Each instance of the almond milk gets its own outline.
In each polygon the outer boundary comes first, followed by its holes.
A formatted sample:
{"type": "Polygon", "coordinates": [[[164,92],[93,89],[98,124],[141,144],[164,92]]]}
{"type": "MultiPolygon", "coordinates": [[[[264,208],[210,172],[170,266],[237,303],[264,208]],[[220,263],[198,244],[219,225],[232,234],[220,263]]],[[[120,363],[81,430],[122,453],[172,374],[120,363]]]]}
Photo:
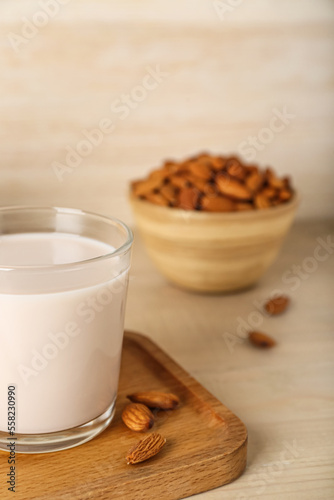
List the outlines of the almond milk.
{"type": "MultiPolygon", "coordinates": [[[[93,263],[85,267],[84,261],[80,269],[81,285],[73,286],[73,273],[62,272],[60,281],[58,272],[47,284],[43,276],[43,270],[37,271],[34,279],[21,268],[16,281],[15,271],[2,272],[0,287],[0,431],[7,432],[7,386],[16,385],[17,402],[16,433],[21,434],[38,434],[55,432],[73,428],[89,422],[105,412],[114,403],[117,391],[122,343],[128,269],[117,269],[117,256],[113,260],[113,268],[109,273],[93,263]]],[[[16,266],[55,266],[62,270],[64,265],[96,258],[113,252],[113,247],[89,238],[59,233],[27,233],[0,236],[0,268],[16,266]]]]}

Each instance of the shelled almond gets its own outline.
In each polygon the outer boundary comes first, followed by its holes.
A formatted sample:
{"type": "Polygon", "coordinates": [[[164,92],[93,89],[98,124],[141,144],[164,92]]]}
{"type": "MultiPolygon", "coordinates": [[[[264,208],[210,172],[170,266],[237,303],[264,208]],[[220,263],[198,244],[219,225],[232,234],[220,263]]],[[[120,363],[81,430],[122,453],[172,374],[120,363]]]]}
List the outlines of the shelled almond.
{"type": "Polygon", "coordinates": [[[122,413],[122,419],[125,425],[130,429],[137,432],[148,431],[154,424],[154,416],[148,407],[143,404],[131,403],[126,406],[122,413]]]}
{"type": "Polygon", "coordinates": [[[289,202],[293,196],[294,192],[287,177],[279,178],[272,169],[261,170],[258,166],[245,164],[238,158],[234,156],[227,157],[211,155],[207,153],[203,153],[180,162],[170,160],[166,161],[160,169],[156,169],[145,179],[133,182],[131,188],[134,196],[160,206],[171,207],[187,210],[194,210],[214,212],[246,211],[250,210],[263,209],[289,202]]]}
{"type": "Polygon", "coordinates": [[[253,332],[249,332],[248,336],[249,340],[254,346],[267,349],[272,347],[276,345],[276,341],[273,338],[266,334],[258,331],[251,331],[253,332]]]}
{"type": "Polygon", "coordinates": [[[132,402],[141,404],[146,406],[150,408],[154,408],[164,410],[171,410],[175,409],[179,406],[180,402],[179,398],[175,395],[171,393],[166,393],[155,391],[148,391],[144,392],[138,392],[127,396],[132,402]]]}
{"type": "Polygon", "coordinates": [[[280,295],[270,299],[264,305],[265,309],[269,315],[277,315],[282,313],[286,310],[290,303],[290,298],[284,295],[280,295]]]}
{"type": "Polygon", "coordinates": [[[167,440],[158,433],[152,433],[138,442],[137,444],[130,449],[126,457],[127,465],[136,464],[145,461],[159,453],[165,444],[167,440]]]}
{"type": "MultiPolygon", "coordinates": [[[[156,411],[165,410],[168,416],[170,410],[174,410],[180,406],[180,398],[174,394],[156,391],[144,391],[133,393],[127,396],[131,403],[126,405],[122,413],[122,419],[125,425],[131,430],[137,432],[144,432],[148,431],[153,427],[155,418],[151,409],[156,411]]],[[[167,440],[157,433],[151,433],[139,442],[127,453],[126,460],[128,464],[136,464],[145,461],[159,453],[167,440]]]]}

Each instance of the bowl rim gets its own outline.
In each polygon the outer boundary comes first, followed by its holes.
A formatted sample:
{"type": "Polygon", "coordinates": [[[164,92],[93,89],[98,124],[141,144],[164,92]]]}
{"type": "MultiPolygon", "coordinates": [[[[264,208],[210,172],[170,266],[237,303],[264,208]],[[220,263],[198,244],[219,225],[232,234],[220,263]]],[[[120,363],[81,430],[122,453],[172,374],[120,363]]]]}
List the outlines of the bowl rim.
{"type": "Polygon", "coordinates": [[[143,206],[150,207],[158,212],[184,218],[185,216],[198,218],[198,220],[210,217],[218,219],[226,219],[237,220],[258,217],[270,217],[273,215],[279,215],[297,208],[300,203],[300,197],[299,193],[295,191],[291,200],[282,204],[261,209],[242,211],[219,212],[215,212],[192,210],[188,210],[166,206],[157,205],[147,200],[141,199],[135,196],[131,190],[129,193],[131,203],[143,206]]]}

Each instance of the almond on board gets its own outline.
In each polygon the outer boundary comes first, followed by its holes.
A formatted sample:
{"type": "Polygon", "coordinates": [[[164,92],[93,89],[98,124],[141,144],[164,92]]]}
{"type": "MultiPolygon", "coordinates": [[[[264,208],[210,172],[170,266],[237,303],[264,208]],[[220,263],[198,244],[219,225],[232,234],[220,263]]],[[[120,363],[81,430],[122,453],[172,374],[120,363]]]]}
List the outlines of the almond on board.
{"type": "Polygon", "coordinates": [[[140,463],[154,456],[161,451],[167,440],[157,433],[152,433],[147,436],[141,440],[133,447],[129,451],[126,457],[127,464],[135,464],[140,463]]]}
{"type": "Polygon", "coordinates": [[[142,403],[151,408],[157,408],[163,410],[172,410],[178,407],[180,403],[179,397],[174,394],[155,391],[145,391],[131,394],[127,396],[131,401],[138,403],[142,403]]]}
{"type": "Polygon", "coordinates": [[[122,413],[122,419],[125,425],[130,429],[137,432],[147,431],[147,430],[151,429],[154,424],[154,416],[149,408],[142,404],[132,403],[127,405],[124,409],[122,413]]]}

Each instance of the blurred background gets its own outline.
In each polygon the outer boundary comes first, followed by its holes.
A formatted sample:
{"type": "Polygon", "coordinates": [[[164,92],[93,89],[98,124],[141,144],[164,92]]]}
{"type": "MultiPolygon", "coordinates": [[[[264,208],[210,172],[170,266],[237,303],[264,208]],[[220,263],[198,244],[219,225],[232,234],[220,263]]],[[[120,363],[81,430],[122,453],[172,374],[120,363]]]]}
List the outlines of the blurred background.
{"type": "Polygon", "coordinates": [[[272,167],[280,173],[292,175],[295,187],[303,196],[298,218],[326,218],[333,214],[334,30],[334,3],[330,0],[302,0],[298,2],[267,0],[210,0],[204,1],[116,0],[2,0],[0,6],[1,31],[0,52],[2,76],[0,82],[0,205],[31,204],[77,207],[116,216],[132,224],[132,218],[126,196],[129,180],[142,176],[166,158],[180,158],[204,150],[220,153],[237,153],[250,162],[272,167]]]}

